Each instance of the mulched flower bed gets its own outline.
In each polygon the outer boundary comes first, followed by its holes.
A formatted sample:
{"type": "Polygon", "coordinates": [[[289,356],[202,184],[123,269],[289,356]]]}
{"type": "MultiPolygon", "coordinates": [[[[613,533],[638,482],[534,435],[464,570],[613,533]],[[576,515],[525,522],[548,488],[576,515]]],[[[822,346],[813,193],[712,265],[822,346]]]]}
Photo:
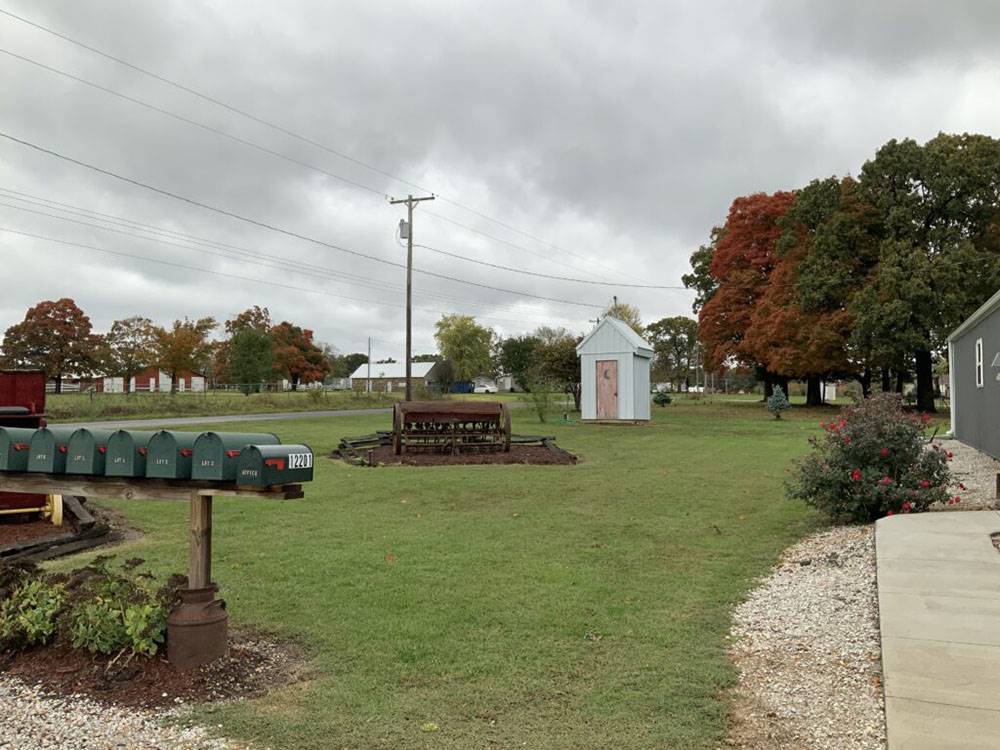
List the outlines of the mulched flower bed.
{"type": "Polygon", "coordinates": [[[297,648],[256,636],[240,637],[231,637],[230,653],[227,657],[197,669],[179,670],[169,665],[163,653],[151,658],[137,656],[130,661],[123,657],[113,664],[110,657],[98,656],[62,645],[37,648],[18,653],[0,656],[0,673],[17,678],[27,684],[36,684],[49,692],[66,695],[86,695],[102,703],[131,707],[152,708],[176,705],[180,703],[217,701],[257,695],[301,678],[302,658],[297,648]]]}
{"type": "Polygon", "coordinates": [[[448,453],[409,453],[397,456],[391,446],[381,446],[371,451],[372,464],[422,466],[499,464],[521,464],[544,465],[575,464],[578,458],[565,450],[533,445],[515,445],[508,452],[496,451],[477,453],[464,453],[456,455],[448,453]]]}
{"type": "Polygon", "coordinates": [[[75,532],[72,527],[67,524],[62,526],[56,526],[47,520],[38,520],[22,523],[14,523],[0,522],[0,549],[15,544],[31,541],[38,541],[63,537],[68,538],[72,537],[75,532]]]}

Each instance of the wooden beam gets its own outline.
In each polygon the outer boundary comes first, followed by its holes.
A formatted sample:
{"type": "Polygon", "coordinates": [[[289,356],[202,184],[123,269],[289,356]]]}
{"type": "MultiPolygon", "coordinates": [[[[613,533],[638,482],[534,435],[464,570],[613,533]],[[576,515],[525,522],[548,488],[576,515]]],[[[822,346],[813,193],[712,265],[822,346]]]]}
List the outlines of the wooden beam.
{"type": "Polygon", "coordinates": [[[212,511],[213,497],[201,494],[197,491],[190,491],[190,539],[188,589],[198,589],[207,587],[211,582],[211,555],[212,511]]]}
{"type": "Polygon", "coordinates": [[[125,499],[139,499],[188,500],[194,491],[203,496],[223,496],[274,499],[290,499],[303,497],[301,485],[293,484],[261,488],[239,487],[232,482],[218,483],[190,480],[135,479],[97,476],[0,472],[0,492],[20,492],[67,495],[86,497],[117,497],[125,499]]]}

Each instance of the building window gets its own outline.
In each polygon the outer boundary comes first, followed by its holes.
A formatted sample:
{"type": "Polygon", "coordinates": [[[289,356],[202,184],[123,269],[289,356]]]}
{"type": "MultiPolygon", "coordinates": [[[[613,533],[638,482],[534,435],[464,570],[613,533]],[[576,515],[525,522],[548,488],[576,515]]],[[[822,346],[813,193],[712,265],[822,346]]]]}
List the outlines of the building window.
{"type": "Polygon", "coordinates": [[[976,386],[980,388],[984,387],[983,351],[983,340],[980,338],[975,341],[975,368],[976,386]]]}

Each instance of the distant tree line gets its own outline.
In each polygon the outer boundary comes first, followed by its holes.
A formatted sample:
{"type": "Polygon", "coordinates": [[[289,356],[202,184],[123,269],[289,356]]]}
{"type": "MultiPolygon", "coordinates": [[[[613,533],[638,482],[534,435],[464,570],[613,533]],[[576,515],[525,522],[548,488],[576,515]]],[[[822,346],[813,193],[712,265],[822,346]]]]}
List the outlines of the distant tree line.
{"type": "Polygon", "coordinates": [[[797,191],[750,195],[734,199],[725,223],[712,231],[711,240],[691,255],[692,272],[683,281],[698,294],[695,303],[706,368],[741,366],[757,369],[768,391],[778,383],[786,391],[788,378],[807,380],[807,402],[820,403],[820,379],[856,378],[867,396],[876,382],[884,390],[902,390],[904,382],[915,376],[917,404],[921,410],[934,411],[936,360],[940,357],[948,334],[1000,287],[1000,141],[985,135],[940,135],[921,145],[912,140],[889,141],[862,167],[859,177],[817,179],[797,191]]]}
{"type": "Polygon", "coordinates": [[[315,343],[312,331],[287,321],[272,323],[267,308],[254,306],[224,323],[226,338],[220,341],[209,338],[219,325],[213,317],[176,320],[169,326],[156,326],[148,317],[136,316],[114,321],[106,334],[94,334],[89,317],[70,298],[40,302],[28,310],[23,321],[6,329],[2,346],[2,364],[6,367],[40,369],[54,382],[56,392],[61,392],[64,377],[98,374],[123,378],[126,393],[133,377],[154,366],[168,374],[176,390],[179,375],[186,371],[205,373],[216,382],[239,384],[248,392],[276,379],[287,379],[293,391],[301,384],[322,381],[336,371],[352,370],[368,359],[363,355],[338,356],[333,349],[315,343]]]}

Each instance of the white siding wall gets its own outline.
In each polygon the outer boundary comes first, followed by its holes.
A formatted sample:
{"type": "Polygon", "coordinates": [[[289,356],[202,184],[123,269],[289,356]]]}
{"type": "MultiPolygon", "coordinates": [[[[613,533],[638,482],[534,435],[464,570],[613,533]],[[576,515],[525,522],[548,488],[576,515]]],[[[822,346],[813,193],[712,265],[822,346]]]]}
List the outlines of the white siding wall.
{"type": "Polygon", "coordinates": [[[651,416],[650,409],[650,360],[637,356],[633,356],[634,384],[634,412],[633,419],[640,420],[649,420],[651,416]]]}

